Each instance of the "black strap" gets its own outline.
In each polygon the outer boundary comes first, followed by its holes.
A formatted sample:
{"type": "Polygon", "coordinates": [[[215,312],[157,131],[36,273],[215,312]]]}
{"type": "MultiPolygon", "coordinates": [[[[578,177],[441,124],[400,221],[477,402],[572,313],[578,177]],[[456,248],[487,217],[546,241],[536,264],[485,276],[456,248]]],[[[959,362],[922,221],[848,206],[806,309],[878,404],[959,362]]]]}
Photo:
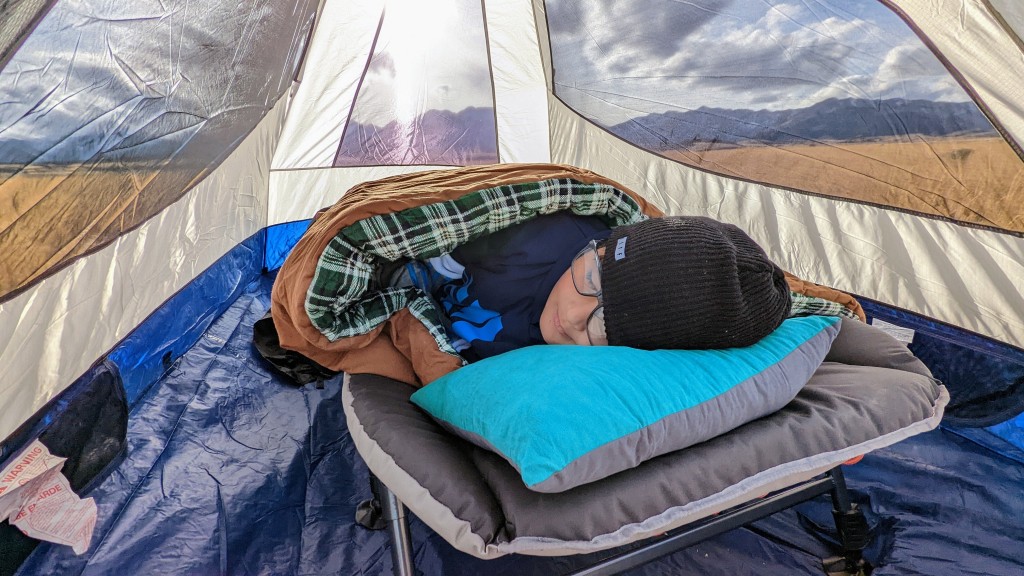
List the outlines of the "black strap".
{"type": "Polygon", "coordinates": [[[263,359],[276,371],[285,377],[285,383],[300,387],[311,382],[317,382],[318,387],[322,386],[322,382],[340,373],[325,367],[297,352],[283,349],[280,345],[277,331],[269,311],[264,317],[255,322],[253,329],[253,340],[255,348],[263,359]]]}

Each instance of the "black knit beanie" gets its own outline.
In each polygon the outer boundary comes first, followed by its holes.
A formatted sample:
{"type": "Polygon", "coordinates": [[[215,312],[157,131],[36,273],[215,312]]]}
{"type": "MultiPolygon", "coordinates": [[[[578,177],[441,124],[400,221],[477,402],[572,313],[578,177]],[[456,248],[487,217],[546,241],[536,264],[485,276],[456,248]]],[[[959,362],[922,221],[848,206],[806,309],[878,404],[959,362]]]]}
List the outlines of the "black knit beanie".
{"type": "Polygon", "coordinates": [[[777,328],[790,313],[791,295],[782,270],[770,260],[762,248],[738,227],[704,217],[662,217],[616,228],[605,242],[601,276],[605,322],[609,344],[648,349],[711,349],[750,346],[777,328]]]}

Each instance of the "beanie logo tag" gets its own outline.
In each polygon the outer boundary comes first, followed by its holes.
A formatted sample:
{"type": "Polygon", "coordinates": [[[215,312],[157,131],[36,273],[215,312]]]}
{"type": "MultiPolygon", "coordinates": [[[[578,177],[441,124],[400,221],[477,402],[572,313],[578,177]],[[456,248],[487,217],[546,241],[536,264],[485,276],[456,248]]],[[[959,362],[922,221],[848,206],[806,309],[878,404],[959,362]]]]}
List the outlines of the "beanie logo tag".
{"type": "Polygon", "coordinates": [[[625,257],[625,251],[626,243],[628,236],[623,237],[618,239],[616,243],[614,254],[614,258],[616,261],[621,260],[625,257]]]}

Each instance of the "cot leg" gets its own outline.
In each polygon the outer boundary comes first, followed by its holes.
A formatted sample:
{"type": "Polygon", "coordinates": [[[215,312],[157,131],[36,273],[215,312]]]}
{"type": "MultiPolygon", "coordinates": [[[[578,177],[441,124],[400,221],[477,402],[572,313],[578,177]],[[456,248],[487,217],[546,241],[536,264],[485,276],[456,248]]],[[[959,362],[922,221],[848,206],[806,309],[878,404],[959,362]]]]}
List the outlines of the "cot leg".
{"type": "Polygon", "coordinates": [[[411,535],[404,505],[387,487],[371,474],[370,479],[372,497],[358,505],[356,513],[356,522],[366,528],[374,530],[388,529],[391,546],[393,565],[393,575],[398,576],[415,576],[413,565],[411,535]]]}
{"type": "Polygon", "coordinates": [[[831,492],[833,507],[833,513],[840,541],[843,547],[844,556],[838,560],[831,559],[825,560],[825,571],[829,574],[865,574],[869,569],[862,557],[862,552],[869,542],[870,538],[869,529],[863,513],[851,500],[846,486],[845,479],[839,466],[828,473],[832,480],[833,486],[831,492]]]}
{"type": "Polygon", "coordinates": [[[391,543],[393,566],[393,572],[395,576],[414,576],[411,535],[404,505],[384,484],[378,481],[380,497],[383,508],[384,519],[386,523],[391,543]]]}

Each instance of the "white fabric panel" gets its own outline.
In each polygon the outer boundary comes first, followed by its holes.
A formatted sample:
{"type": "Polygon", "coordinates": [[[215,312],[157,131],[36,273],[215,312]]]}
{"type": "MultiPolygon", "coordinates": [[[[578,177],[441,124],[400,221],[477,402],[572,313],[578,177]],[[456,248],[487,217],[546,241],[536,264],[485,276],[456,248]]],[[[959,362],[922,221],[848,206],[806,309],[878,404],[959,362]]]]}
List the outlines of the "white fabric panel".
{"type": "MultiPolygon", "coordinates": [[[[897,4],[924,34],[930,38],[955,69],[961,73],[1000,122],[1018,143],[1024,145],[1024,55],[982,0],[896,0],[897,4]]],[[[1005,14],[1019,26],[1021,8],[1007,10],[1005,14]]]]}
{"type": "Polygon", "coordinates": [[[231,249],[265,226],[268,185],[268,169],[287,105],[284,99],[219,167],[172,206],[102,250],[82,258],[11,300],[0,305],[0,407],[0,439],[5,437],[84,372],[165,301],[231,249]]]}
{"type": "Polygon", "coordinates": [[[990,5],[998,12],[1018,37],[1024,40],[1024,4],[1019,0],[988,0],[990,5]]]}
{"type": "Polygon", "coordinates": [[[317,168],[332,165],[363,73],[368,62],[385,2],[381,0],[352,0],[347,2],[326,2],[317,22],[316,29],[306,55],[302,81],[298,86],[273,163],[273,168],[317,168]]]}
{"type": "Polygon", "coordinates": [[[382,166],[339,168],[328,168],[284,171],[272,171],[270,175],[270,196],[268,214],[269,225],[302,220],[310,218],[320,209],[331,205],[337,201],[344,193],[357,184],[390,176],[427,170],[453,168],[446,166],[421,166],[382,166]]]}
{"type": "Polygon", "coordinates": [[[548,92],[531,2],[520,0],[495,0],[486,3],[486,17],[495,96],[499,159],[503,162],[546,162],[550,160],[547,108],[548,92]]]}
{"type": "Polygon", "coordinates": [[[772,259],[801,278],[904,308],[1018,346],[1024,346],[1024,238],[972,229],[940,221],[854,203],[826,199],[720,177],[664,160],[621,141],[584,120],[562,104],[554,100],[551,111],[553,129],[552,160],[588,168],[616,180],[643,195],[670,214],[704,215],[739,225],[764,246],[772,259]]]}
{"type": "Polygon", "coordinates": [[[542,65],[544,68],[545,80],[550,92],[554,93],[553,84],[553,80],[552,59],[549,38],[549,31],[547,25],[546,8],[544,0],[533,0],[539,46],[541,53],[542,65]]]}

